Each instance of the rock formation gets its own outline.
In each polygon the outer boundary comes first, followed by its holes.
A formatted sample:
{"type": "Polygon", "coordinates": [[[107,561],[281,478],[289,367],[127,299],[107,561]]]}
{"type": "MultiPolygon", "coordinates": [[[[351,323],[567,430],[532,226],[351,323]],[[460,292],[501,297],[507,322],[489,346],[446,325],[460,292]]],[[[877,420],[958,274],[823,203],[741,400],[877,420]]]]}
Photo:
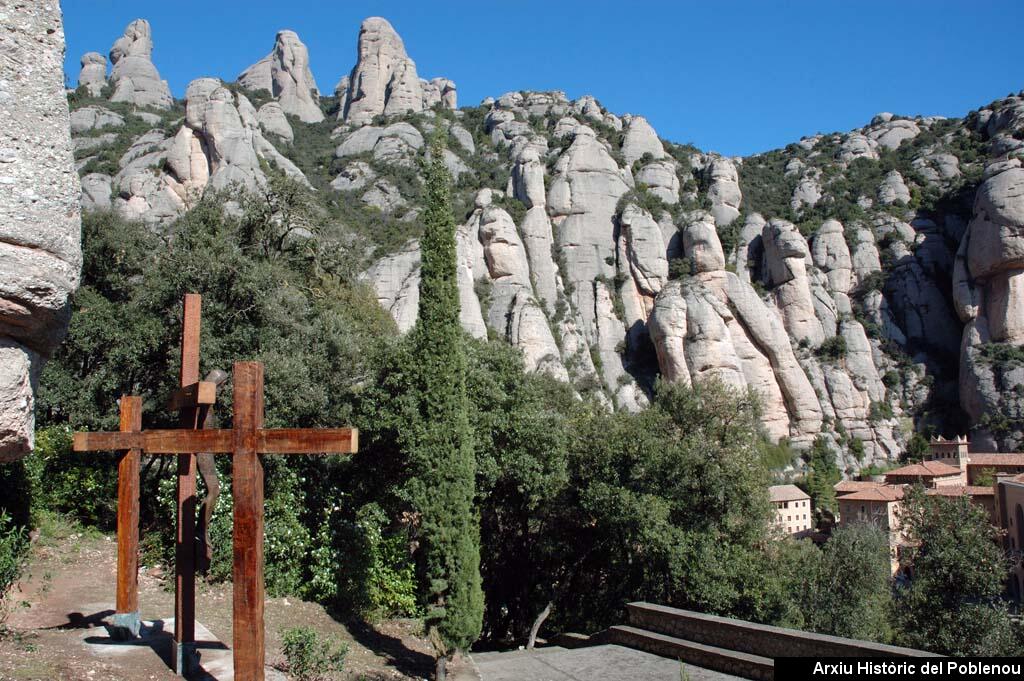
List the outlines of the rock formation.
{"type": "Polygon", "coordinates": [[[319,105],[319,92],[309,66],[308,50],[294,31],[282,30],[277,33],[273,50],[268,55],[245,70],[238,77],[238,84],[250,90],[269,92],[279,103],[282,110],[308,123],[315,123],[325,119],[319,105]]]}
{"type": "Polygon", "coordinates": [[[158,72],[151,59],[153,44],[149,22],[144,19],[137,19],[128,25],[122,37],[115,42],[109,53],[112,69],[109,79],[114,89],[110,101],[126,102],[139,106],[147,106],[159,108],[169,108],[173,101],[166,81],[161,80],[158,72]]]}
{"type": "Polygon", "coordinates": [[[402,39],[387,20],[379,17],[372,17],[363,21],[360,30],[357,49],[357,61],[350,74],[339,83],[335,91],[342,102],[338,117],[355,126],[370,123],[378,115],[395,115],[426,110],[437,104],[450,109],[456,109],[457,101],[455,84],[449,80],[441,78],[427,82],[418,77],[415,64],[407,55],[402,39]]]}
{"type": "Polygon", "coordinates": [[[91,97],[100,97],[107,82],[106,70],[107,60],[102,54],[95,52],[88,52],[81,57],[81,69],[78,78],[78,87],[84,87],[91,97]]]}
{"type": "Polygon", "coordinates": [[[69,295],[78,287],[81,262],[80,233],[80,188],[71,153],[69,111],[63,83],[64,32],[58,3],[23,3],[0,0],[5,29],[0,39],[0,116],[4,122],[0,134],[0,341],[0,463],[17,459],[32,451],[34,432],[34,390],[43,364],[62,339],[69,318],[69,295]]]}
{"type": "Polygon", "coordinates": [[[1019,448],[1022,444],[1020,435],[994,426],[998,417],[1019,414],[1024,401],[1021,396],[1024,374],[1014,363],[999,359],[999,354],[986,354],[986,348],[1018,347],[1024,344],[1024,199],[1024,169],[1019,158],[990,163],[975,198],[974,215],[957,251],[954,275],[954,291],[957,310],[965,325],[963,333],[960,374],[960,397],[962,406],[979,429],[975,439],[986,443],[1019,448]]]}

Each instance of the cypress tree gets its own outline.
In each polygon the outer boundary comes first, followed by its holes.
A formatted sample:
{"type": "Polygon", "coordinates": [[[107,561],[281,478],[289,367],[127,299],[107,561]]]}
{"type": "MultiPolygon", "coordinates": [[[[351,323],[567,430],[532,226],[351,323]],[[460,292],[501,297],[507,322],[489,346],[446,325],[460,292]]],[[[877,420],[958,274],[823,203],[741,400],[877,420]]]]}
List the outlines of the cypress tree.
{"type": "Polygon", "coordinates": [[[421,241],[421,272],[418,321],[410,334],[412,397],[416,402],[415,423],[408,424],[406,453],[411,474],[408,490],[412,503],[420,515],[418,564],[427,603],[426,625],[431,639],[438,650],[438,678],[443,678],[446,658],[456,650],[466,650],[480,635],[483,613],[483,597],[480,573],[480,531],[474,505],[476,464],[469,421],[466,387],[466,361],[457,284],[455,222],[451,209],[450,176],[443,162],[444,143],[439,135],[434,137],[425,171],[426,206],[423,214],[424,232],[421,241]]]}

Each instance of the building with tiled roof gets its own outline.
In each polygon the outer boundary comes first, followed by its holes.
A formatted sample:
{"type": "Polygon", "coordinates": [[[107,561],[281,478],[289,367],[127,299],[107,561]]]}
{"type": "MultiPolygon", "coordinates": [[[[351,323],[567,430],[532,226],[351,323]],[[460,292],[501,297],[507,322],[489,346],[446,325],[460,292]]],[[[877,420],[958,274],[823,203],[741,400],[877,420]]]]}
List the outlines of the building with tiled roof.
{"type": "Polygon", "coordinates": [[[874,486],[867,486],[838,496],[837,501],[839,509],[839,526],[867,523],[877,526],[889,535],[891,569],[894,574],[899,569],[898,548],[905,538],[898,518],[904,493],[904,486],[874,483],[874,486]]]}
{"type": "Polygon", "coordinates": [[[893,485],[908,484],[921,484],[927,487],[952,486],[963,486],[966,482],[964,472],[959,468],[940,461],[925,461],[909,465],[889,471],[885,474],[886,483],[893,485]]]}
{"type": "Polygon", "coordinates": [[[987,478],[1001,474],[1013,476],[1024,473],[1024,453],[970,453],[966,466],[967,480],[968,484],[974,484],[983,476],[987,478]]]}
{"type": "Polygon", "coordinates": [[[885,483],[880,481],[864,480],[842,480],[834,486],[837,497],[841,497],[851,493],[857,492],[862,490],[871,489],[884,485],[885,483]]]}
{"type": "Polygon", "coordinates": [[[769,496],[776,513],[776,524],[788,534],[799,537],[804,535],[813,529],[813,511],[810,496],[798,487],[791,484],[769,486],[769,496]]]}
{"type": "MultiPolygon", "coordinates": [[[[995,485],[995,514],[998,521],[997,525],[1004,530],[1003,542],[1004,548],[1013,557],[1020,558],[1024,547],[1024,475],[1019,474],[1014,476],[998,476],[995,485]]],[[[1019,602],[1024,601],[1024,562],[1015,559],[1009,579],[1008,589],[1010,596],[1019,602]]]]}
{"type": "Polygon", "coordinates": [[[991,524],[998,527],[998,520],[995,505],[995,488],[988,486],[962,485],[960,486],[942,486],[926,490],[925,494],[951,497],[968,496],[971,502],[985,509],[988,514],[991,524]]]}

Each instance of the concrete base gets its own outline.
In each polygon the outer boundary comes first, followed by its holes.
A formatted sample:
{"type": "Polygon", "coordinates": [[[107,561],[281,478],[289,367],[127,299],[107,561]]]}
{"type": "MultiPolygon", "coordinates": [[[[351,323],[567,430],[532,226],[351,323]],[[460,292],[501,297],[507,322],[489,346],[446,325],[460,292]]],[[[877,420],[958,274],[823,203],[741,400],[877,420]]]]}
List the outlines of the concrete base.
{"type": "Polygon", "coordinates": [[[604,681],[677,681],[681,678],[688,678],[694,681],[731,681],[737,677],[705,669],[636,650],[615,645],[601,645],[570,650],[558,647],[500,653],[477,653],[472,655],[483,681],[575,681],[597,679],[604,681]]]}
{"type": "Polygon", "coordinates": [[[118,640],[131,640],[139,637],[141,624],[141,619],[139,611],[126,613],[117,613],[112,616],[111,623],[108,627],[111,638],[118,640]]]}

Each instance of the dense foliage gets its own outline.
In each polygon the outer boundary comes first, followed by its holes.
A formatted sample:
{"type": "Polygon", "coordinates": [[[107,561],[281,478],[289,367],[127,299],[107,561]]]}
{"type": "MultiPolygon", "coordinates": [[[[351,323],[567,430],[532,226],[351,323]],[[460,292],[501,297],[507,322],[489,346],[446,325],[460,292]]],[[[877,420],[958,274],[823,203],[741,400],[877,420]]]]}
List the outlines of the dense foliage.
{"type": "Polygon", "coordinates": [[[474,509],[475,463],[466,390],[466,362],[457,283],[455,223],[451,207],[449,174],[443,163],[444,146],[439,136],[434,138],[431,158],[425,166],[426,204],[423,217],[424,233],[421,242],[421,271],[418,320],[407,340],[408,350],[402,411],[403,417],[396,430],[408,472],[404,491],[416,517],[414,535],[419,545],[416,555],[426,600],[426,625],[439,635],[443,654],[452,649],[466,650],[480,636],[484,602],[480,581],[480,550],[479,527],[474,509]]]}
{"type": "MultiPolygon", "coordinates": [[[[362,451],[356,457],[266,457],[268,589],[319,600],[338,616],[429,616],[451,646],[468,645],[478,633],[495,644],[522,643],[539,612],[552,604],[545,631],[592,631],[622,620],[624,603],[640,599],[841,635],[888,640],[900,628],[912,633],[896,642],[930,648],[929,632],[909,627],[913,618],[930,627],[925,609],[946,570],[961,570],[961,553],[932,547],[951,544],[948,535],[919,528],[914,584],[889,606],[888,547],[883,535],[868,529],[839,531],[820,549],[807,542],[776,541],[766,489],[772,472],[792,461],[793,449],[764,440],[757,399],[711,382],[693,387],[657,384],[650,408],[638,414],[612,413],[548,376],[524,373],[521,354],[504,342],[468,339],[459,329],[448,212],[424,215],[423,313],[418,328],[403,339],[358,277],[360,242],[345,239],[329,212],[312,205],[306,189],[276,179],[266,192],[234,198],[208,194],[193,210],[158,232],[105,212],[84,216],[85,267],[67,341],[41,376],[37,453],[20,464],[0,466],[0,502],[23,528],[36,510],[58,511],[106,529],[112,528],[115,473],[110,457],[69,453],[69,429],[116,429],[118,396],[127,392],[144,396],[146,428],[172,423],[163,403],[177,381],[182,293],[199,290],[203,297],[202,370],[229,369],[233,360],[258,359],[267,364],[267,422],[276,426],[358,426],[362,451]],[[438,556],[456,556],[453,563],[431,563],[429,533],[447,527],[438,556]],[[469,573],[456,599],[447,596],[462,577],[436,579],[453,566],[469,573]],[[436,610],[438,593],[445,593],[444,617],[436,610]]],[[[992,568],[976,579],[968,574],[944,624],[964,641],[979,641],[973,613],[1001,633],[997,550],[983,530],[962,549],[992,568]]],[[[148,559],[171,556],[173,543],[173,472],[157,457],[144,463],[142,511],[148,559]]],[[[230,579],[230,464],[220,458],[223,492],[210,528],[215,552],[208,579],[230,579]]],[[[833,508],[832,486],[839,476],[833,453],[820,441],[807,452],[807,486],[820,508],[833,508]]],[[[444,206],[444,183],[428,181],[423,190],[444,206]]],[[[967,529],[977,520],[970,509],[954,514],[967,529]]],[[[229,399],[217,405],[223,425],[230,420],[229,399]]],[[[971,650],[1002,650],[981,640],[971,650]]],[[[946,527],[950,537],[969,531],[946,527]]]]}
{"type": "Polygon", "coordinates": [[[914,493],[903,504],[902,520],[909,542],[907,556],[913,578],[909,585],[898,590],[893,609],[896,639],[902,645],[926,649],[953,656],[991,656],[1020,654],[1021,644],[1011,625],[1002,596],[1009,564],[997,541],[998,531],[991,526],[986,512],[963,496],[950,498],[914,493]]]}

